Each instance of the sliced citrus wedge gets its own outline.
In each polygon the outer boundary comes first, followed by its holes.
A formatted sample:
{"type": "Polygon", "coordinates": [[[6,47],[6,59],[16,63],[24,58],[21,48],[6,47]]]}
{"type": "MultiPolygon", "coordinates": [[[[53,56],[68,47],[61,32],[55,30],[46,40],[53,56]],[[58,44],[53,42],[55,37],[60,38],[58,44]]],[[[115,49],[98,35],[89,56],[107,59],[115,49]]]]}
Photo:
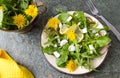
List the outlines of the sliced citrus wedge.
{"type": "Polygon", "coordinates": [[[84,37],[84,33],[83,35],[82,31],[78,25],[74,24],[72,26],[68,28],[68,32],[70,30],[74,31],[74,32],[76,36],[76,40],[77,38],[78,43],[81,42],[81,41],[84,37]]]}
{"type": "Polygon", "coordinates": [[[68,30],[71,30],[75,32],[76,30],[77,25],[76,24],[72,24],[74,25],[70,26],[68,30]]]}
{"type": "Polygon", "coordinates": [[[59,30],[60,34],[64,34],[68,31],[69,27],[68,25],[64,24],[58,27],[61,29],[59,30]]]}
{"type": "Polygon", "coordinates": [[[84,37],[84,35],[79,27],[80,26],[77,26],[75,31],[76,35],[76,36],[78,43],[82,41],[84,37]]]}

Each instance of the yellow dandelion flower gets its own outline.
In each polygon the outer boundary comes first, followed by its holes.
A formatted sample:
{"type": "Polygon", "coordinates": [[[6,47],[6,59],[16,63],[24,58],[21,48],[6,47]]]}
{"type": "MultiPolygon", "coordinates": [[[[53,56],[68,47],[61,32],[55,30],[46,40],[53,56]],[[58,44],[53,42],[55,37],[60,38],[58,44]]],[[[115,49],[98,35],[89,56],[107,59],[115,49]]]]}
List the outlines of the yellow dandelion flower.
{"type": "Polygon", "coordinates": [[[35,17],[38,15],[38,10],[36,6],[34,5],[29,5],[29,6],[25,11],[26,14],[30,16],[35,17]]]}
{"type": "Polygon", "coordinates": [[[67,32],[67,38],[71,41],[75,40],[76,36],[75,32],[73,30],[69,29],[67,32]]]}
{"type": "Polygon", "coordinates": [[[0,6],[0,10],[4,11],[4,7],[2,6],[0,6]]]}
{"type": "Polygon", "coordinates": [[[16,26],[17,24],[18,29],[22,29],[24,26],[26,22],[26,20],[25,16],[24,16],[21,14],[17,15],[16,14],[13,18],[14,21],[13,22],[16,26]]]}
{"type": "Polygon", "coordinates": [[[75,71],[77,67],[77,63],[73,60],[69,60],[66,66],[67,69],[71,72],[75,71]]]}
{"type": "Polygon", "coordinates": [[[55,29],[56,30],[57,29],[60,22],[57,18],[51,17],[53,18],[50,18],[47,24],[48,26],[55,29]]]}

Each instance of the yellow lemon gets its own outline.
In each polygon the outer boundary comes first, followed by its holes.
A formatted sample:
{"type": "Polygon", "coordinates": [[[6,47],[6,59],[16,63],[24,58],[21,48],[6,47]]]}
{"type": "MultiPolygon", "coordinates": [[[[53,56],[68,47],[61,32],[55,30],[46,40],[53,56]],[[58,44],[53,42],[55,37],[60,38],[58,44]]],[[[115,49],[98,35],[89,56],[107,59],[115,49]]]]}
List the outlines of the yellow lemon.
{"type": "Polygon", "coordinates": [[[60,34],[64,34],[68,31],[69,27],[69,26],[65,24],[61,25],[62,24],[59,25],[60,31],[59,29],[60,34]]]}
{"type": "Polygon", "coordinates": [[[80,42],[83,40],[84,36],[80,28],[78,27],[80,26],[77,26],[75,31],[76,35],[77,41],[80,42]]]}
{"type": "Polygon", "coordinates": [[[75,35],[76,33],[76,38],[78,42],[82,42],[81,41],[84,37],[84,35],[81,30],[79,26],[75,24],[73,24],[70,28],[69,26],[68,32],[70,30],[74,31],[75,35]]]}

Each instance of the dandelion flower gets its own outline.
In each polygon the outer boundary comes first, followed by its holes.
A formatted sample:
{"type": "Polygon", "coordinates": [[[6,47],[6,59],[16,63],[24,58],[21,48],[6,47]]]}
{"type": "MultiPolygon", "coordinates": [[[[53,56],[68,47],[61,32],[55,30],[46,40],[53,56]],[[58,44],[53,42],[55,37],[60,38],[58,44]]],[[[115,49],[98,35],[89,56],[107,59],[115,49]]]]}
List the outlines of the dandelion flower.
{"type": "Polygon", "coordinates": [[[71,29],[70,28],[67,32],[67,38],[71,41],[75,40],[76,36],[75,32],[71,29]]]}
{"type": "Polygon", "coordinates": [[[24,26],[26,22],[26,20],[25,16],[24,16],[21,14],[17,15],[16,14],[13,18],[14,21],[13,22],[16,26],[17,24],[18,29],[22,29],[24,26]]]}
{"type": "Polygon", "coordinates": [[[48,26],[55,29],[56,30],[57,29],[60,22],[57,18],[51,17],[53,18],[50,18],[47,24],[48,26]]]}
{"type": "Polygon", "coordinates": [[[35,17],[38,15],[38,10],[36,6],[34,5],[29,5],[29,6],[25,11],[26,14],[30,16],[35,17]]]}
{"type": "Polygon", "coordinates": [[[75,71],[77,67],[77,63],[73,60],[69,60],[67,64],[66,68],[68,68],[70,72],[71,72],[75,71]]]}

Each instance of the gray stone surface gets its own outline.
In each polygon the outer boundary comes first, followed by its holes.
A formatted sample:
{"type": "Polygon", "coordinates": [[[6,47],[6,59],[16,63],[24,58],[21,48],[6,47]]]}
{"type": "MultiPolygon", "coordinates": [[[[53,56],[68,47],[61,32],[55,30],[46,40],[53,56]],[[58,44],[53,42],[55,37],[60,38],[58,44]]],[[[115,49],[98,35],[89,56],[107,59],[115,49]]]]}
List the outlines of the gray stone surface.
{"type": "MultiPolygon", "coordinates": [[[[86,0],[35,0],[38,1],[42,1],[47,4],[48,9],[47,13],[43,15],[39,15],[39,19],[38,17],[33,25],[35,26],[34,27],[31,32],[25,34],[21,34],[12,32],[8,32],[0,31],[0,48],[4,49],[5,50],[20,64],[26,67],[34,74],[35,78],[120,78],[120,42],[118,42],[116,38],[112,32],[111,31],[110,36],[112,40],[111,44],[112,44],[110,48],[107,56],[105,60],[100,67],[97,68],[101,71],[99,72],[92,72],[84,75],[76,76],[67,75],[60,72],[51,67],[45,59],[45,58],[40,48],[40,35],[44,26],[41,24],[45,24],[48,19],[49,18],[57,14],[58,13],[54,10],[57,8],[61,8],[65,10],[81,10],[90,13],[90,12],[86,4],[85,3],[86,0]]],[[[101,13],[102,14],[120,31],[120,8],[119,10],[120,4],[120,0],[93,0],[101,13]]]]}

